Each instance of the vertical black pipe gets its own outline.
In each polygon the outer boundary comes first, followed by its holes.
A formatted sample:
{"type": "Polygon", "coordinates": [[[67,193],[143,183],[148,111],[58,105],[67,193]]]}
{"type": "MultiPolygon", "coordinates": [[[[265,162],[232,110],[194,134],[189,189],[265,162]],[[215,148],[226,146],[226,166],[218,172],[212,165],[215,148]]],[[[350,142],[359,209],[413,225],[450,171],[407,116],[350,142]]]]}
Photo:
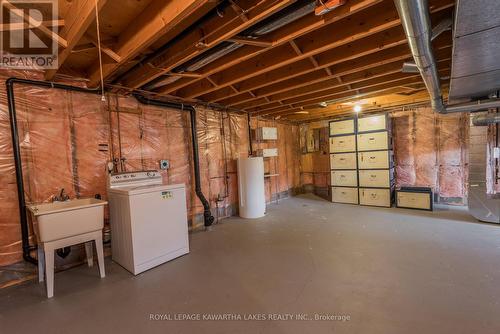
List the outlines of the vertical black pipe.
{"type": "Polygon", "coordinates": [[[6,80],[9,116],[11,131],[15,169],[18,197],[18,201],[20,221],[21,225],[22,243],[23,259],[28,262],[35,264],[37,264],[37,259],[33,258],[30,252],[33,248],[29,245],[29,232],[26,209],[26,203],[24,189],[23,173],[21,156],[17,124],[17,117],[15,104],[14,85],[16,83],[31,85],[49,88],[53,88],[90,93],[98,93],[98,90],[83,88],[43,81],[15,78],[13,77],[6,80]]]}
{"type": "MultiPolygon", "coordinates": [[[[18,197],[20,221],[21,225],[22,241],[23,259],[31,263],[37,264],[37,259],[33,258],[30,253],[31,249],[29,242],[29,233],[26,209],[26,202],[25,198],[21,156],[17,124],[17,118],[15,105],[14,88],[14,83],[50,88],[54,88],[71,91],[96,94],[100,94],[100,89],[92,89],[44,81],[24,79],[12,77],[6,80],[7,96],[14,158],[18,197]]],[[[193,106],[147,99],[139,95],[135,95],[139,102],[160,106],[190,111],[191,120],[191,130],[193,146],[193,154],[195,178],[195,191],[204,207],[204,223],[207,228],[212,225],[214,218],[211,214],[209,202],[206,199],[201,190],[201,186],[199,165],[198,144],[196,129],[196,112],[193,106]]]]}
{"type": "Polygon", "coordinates": [[[22,171],[22,165],[19,141],[17,124],[17,120],[13,87],[14,80],[11,78],[6,81],[7,90],[8,106],[13,150],[17,187],[19,212],[21,225],[23,260],[36,264],[37,264],[37,260],[31,256],[30,251],[29,238],[29,234],[25,201],[24,186],[22,171]]]}
{"type": "Polygon", "coordinates": [[[201,189],[201,180],[199,162],[199,151],[197,133],[197,121],[195,108],[191,105],[176,103],[150,99],[138,94],[134,94],[135,97],[140,103],[169,108],[184,110],[189,112],[190,116],[193,156],[194,167],[195,185],[195,192],[204,207],[204,225],[207,229],[213,224],[214,218],[211,213],[210,206],[201,189]]]}

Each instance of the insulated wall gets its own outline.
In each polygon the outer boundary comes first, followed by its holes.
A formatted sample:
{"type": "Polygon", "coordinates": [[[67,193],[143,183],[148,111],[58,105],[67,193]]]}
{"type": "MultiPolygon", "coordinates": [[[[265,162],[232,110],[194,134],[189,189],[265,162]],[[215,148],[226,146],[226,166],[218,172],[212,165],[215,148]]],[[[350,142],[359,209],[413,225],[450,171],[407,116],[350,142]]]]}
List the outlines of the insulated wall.
{"type": "MultiPolygon", "coordinates": [[[[436,195],[435,200],[440,203],[466,205],[467,197],[468,167],[467,143],[469,118],[467,113],[458,114],[442,115],[435,113],[429,108],[419,108],[415,109],[407,109],[391,113],[396,171],[396,186],[412,186],[431,187],[436,195]]],[[[301,162],[302,167],[301,174],[302,181],[305,187],[309,186],[313,188],[316,193],[323,193],[323,189],[329,185],[328,139],[322,139],[328,132],[328,121],[301,124],[301,138],[304,143],[306,131],[316,128],[321,128],[320,151],[307,154],[304,147],[301,162]]]]}
{"type": "Polygon", "coordinates": [[[305,189],[325,198],[328,198],[329,194],[330,174],[329,145],[329,136],[328,121],[323,121],[319,122],[314,122],[301,125],[300,129],[301,143],[301,182],[305,189]],[[306,142],[307,131],[312,131],[317,128],[319,131],[319,150],[314,152],[308,152],[306,142]]]}
{"type": "Polygon", "coordinates": [[[469,118],[467,113],[441,115],[433,112],[431,108],[417,108],[393,113],[393,133],[396,168],[396,186],[416,186],[431,187],[436,195],[435,200],[441,203],[454,204],[466,204],[468,175],[468,157],[467,150],[468,126],[469,118]]]}
{"type": "MultiPolygon", "coordinates": [[[[170,160],[170,169],[162,172],[165,183],[185,183],[187,191],[188,217],[194,225],[202,224],[203,206],[194,193],[194,184],[189,112],[139,104],[134,98],[109,94],[103,103],[99,95],[74,92],[15,84],[15,93],[26,196],[27,201],[35,202],[48,201],[63,188],[72,198],[76,196],[89,197],[99,193],[106,199],[106,163],[113,160],[117,170],[159,169],[159,160],[164,159],[170,160]]],[[[238,196],[236,166],[237,157],[248,154],[248,124],[246,115],[197,107],[198,131],[202,191],[210,202],[215,217],[234,214],[237,210],[238,196]]],[[[41,79],[36,72],[0,72],[0,179],[1,183],[0,194],[0,266],[22,260],[16,181],[4,80],[12,76],[41,79]]],[[[299,151],[297,126],[278,122],[279,139],[276,143],[282,153],[276,163],[281,176],[268,188],[267,199],[271,199],[276,193],[299,187],[299,151]]]]}

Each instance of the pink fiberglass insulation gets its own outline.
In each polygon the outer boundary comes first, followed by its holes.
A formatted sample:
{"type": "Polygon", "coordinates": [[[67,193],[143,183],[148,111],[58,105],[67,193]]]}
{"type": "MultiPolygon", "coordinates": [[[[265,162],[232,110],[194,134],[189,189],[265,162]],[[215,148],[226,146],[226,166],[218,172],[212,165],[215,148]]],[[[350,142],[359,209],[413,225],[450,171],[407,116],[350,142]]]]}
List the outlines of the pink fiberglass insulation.
{"type": "MultiPolygon", "coordinates": [[[[162,172],[164,182],[169,184],[184,183],[187,191],[188,217],[196,225],[203,222],[199,215],[204,210],[194,191],[194,184],[189,113],[178,110],[139,104],[134,98],[108,94],[104,103],[98,95],[72,92],[16,84],[15,90],[26,197],[28,201],[37,202],[48,201],[63,188],[72,197],[78,196],[89,197],[100,194],[106,199],[106,169],[108,161],[118,160],[116,168],[120,169],[120,157],[126,170],[158,169],[160,159],[168,159],[171,168],[162,172]]],[[[237,207],[238,197],[236,163],[238,157],[248,155],[248,131],[246,115],[217,111],[197,107],[200,162],[202,181],[202,190],[213,208],[237,207]],[[219,203],[215,201],[220,194],[223,198],[219,203]]],[[[17,201],[15,171],[12,153],[10,129],[5,90],[0,91],[0,180],[4,186],[0,190],[0,266],[22,260],[21,237],[17,201]]],[[[267,181],[268,201],[278,192],[299,186],[299,171],[300,151],[298,139],[298,126],[280,122],[259,121],[252,119],[254,125],[279,127],[278,142],[264,144],[268,147],[279,147],[280,155],[276,165],[270,163],[267,168],[273,168],[280,174],[279,179],[267,181]]],[[[1,84],[7,78],[13,76],[40,79],[41,73],[29,72],[0,71],[1,84]]]]}
{"type": "Polygon", "coordinates": [[[440,115],[435,113],[429,108],[418,108],[413,110],[401,111],[393,113],[393,136],[396,165],[396,186],[416,186],[431,187],[439,196],[441,202],[455,204],[464,204],[466,200],[467,162],[466,158],[468,117],[464,114],[448,115],[440,115]]]}

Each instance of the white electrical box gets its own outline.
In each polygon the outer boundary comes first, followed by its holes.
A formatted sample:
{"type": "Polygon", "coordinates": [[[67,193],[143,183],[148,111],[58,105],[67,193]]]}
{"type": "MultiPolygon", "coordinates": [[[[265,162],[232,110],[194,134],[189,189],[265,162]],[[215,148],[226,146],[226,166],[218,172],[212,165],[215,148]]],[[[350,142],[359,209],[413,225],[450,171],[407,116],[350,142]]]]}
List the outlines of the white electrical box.
{"type": "Polygon", "coordinates": [[[278,139],[278,135],[277,128],[275,127],[261,127],[257,129],[257,139],[262,140],[276,140],[278,139]]]}
{"type": "Polygon", "coordinates": [[[278,155],[278,149],[276,148],[267,148],[265,149],[258,149],[257,151],[257,155],[263,157],[277,157],[278,155]]]}

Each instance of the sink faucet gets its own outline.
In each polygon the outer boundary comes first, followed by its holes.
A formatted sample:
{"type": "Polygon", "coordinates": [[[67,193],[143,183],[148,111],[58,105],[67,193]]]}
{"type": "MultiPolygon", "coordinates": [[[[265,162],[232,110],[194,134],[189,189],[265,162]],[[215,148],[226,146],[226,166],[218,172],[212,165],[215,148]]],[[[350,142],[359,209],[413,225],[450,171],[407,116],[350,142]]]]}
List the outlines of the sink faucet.
{"type": "Polygon", "coordinates": [[[68,201],[70,199],[68,195],[65,193],[65,189],[63,187],[60,192],[59,196],[55,195],[52,199],[53,202],[60,201],[68,201]]]}

